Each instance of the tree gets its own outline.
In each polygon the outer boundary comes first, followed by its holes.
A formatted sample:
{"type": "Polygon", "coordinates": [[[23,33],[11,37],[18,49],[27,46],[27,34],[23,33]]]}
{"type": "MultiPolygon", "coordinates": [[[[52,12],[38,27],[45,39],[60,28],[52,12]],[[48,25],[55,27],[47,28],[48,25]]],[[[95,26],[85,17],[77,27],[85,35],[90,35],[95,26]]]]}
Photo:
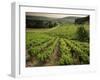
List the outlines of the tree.
{"type": "Polygon", "coordinates": [[[88,31],[85,30],[84,26],[80,26],[77,31],[77,39],[80,41],[89,41],[89,36],[88,31]]]}

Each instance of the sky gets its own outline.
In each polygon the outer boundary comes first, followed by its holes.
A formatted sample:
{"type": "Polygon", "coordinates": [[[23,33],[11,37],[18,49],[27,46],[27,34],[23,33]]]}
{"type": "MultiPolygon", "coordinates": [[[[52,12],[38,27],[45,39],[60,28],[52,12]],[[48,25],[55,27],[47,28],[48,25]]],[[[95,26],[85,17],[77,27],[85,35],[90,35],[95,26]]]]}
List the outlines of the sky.
{"type": "Polygon", "coordinates": [[[26,15],[31,16],[40,16],[52,18],[58,18],[71,17],[85,17],[89,15],[81,14],[60,14],[48,13],[38,13],[30,12],[26,12],[26,15]]]}

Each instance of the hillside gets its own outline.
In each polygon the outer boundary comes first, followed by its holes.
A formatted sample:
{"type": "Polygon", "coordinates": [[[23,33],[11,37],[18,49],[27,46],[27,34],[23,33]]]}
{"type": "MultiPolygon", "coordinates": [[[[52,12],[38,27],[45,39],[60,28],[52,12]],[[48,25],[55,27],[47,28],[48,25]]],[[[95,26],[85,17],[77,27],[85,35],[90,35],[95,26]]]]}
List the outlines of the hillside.
{"type": "Polygon", "coordinates": [[[87,17],[75,17],[69,16],[71,17],[56,18],[47,17],[41,16],[26,16],[26,28],[50,28],[58,26],[57,25],[69,23],[81,24],[87,21],[89,24],[89,16],[87,17]]]}

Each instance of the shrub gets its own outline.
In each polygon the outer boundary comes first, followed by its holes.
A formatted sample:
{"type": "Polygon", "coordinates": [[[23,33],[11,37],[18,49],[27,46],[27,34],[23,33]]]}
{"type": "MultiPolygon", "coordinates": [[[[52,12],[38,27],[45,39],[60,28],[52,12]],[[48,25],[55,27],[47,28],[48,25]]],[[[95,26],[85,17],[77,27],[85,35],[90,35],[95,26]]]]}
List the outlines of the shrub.
{"type": "Polygon", "coordinates": [[[77,30],[77,34],[76,32],[77,36],[77,39],[80,41],[86,41],[84,42],[89,41],[89,36],[88,31],[85,30],[84,26],[80,26],[77,30]]]}

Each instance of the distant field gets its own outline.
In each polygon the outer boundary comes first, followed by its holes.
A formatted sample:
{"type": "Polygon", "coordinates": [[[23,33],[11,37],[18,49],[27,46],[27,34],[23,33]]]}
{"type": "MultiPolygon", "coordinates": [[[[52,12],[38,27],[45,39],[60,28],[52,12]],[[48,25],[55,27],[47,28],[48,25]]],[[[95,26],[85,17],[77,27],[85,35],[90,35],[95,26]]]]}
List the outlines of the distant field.
{"type": "Polygon", "coordinates": [[[57,27],[49,28],[41,28],[37,29],[33,28],[28,28],[27,27],[26,32],[48,32],[59,28],[61,26],[55,26],[57,27]]]}
{"type": "Polygon", "coordinates": [[[65,65],[72,65],[85,64],[89,64],[89,55],[90,57],[89,50],[89,40],[87,40],[87,38],[82,41],[80,40],[83,40],[79,38],[81,38],[80,35],[84,35],[82,36],[85,37],[83,36],[87,34],[83,34],[78,35],[78,30],[82,26],[86,30],[83,30],[82,33],[84,33],[84,31],[86,31],[89,37],[89,24],[84,24],[80,25],[76,24],[59,24],[61,25],[51,28],[44,28],[38,29],[26,28],[26,65],[27,67],[31,66],[29,67],[38,66],[48,66],[65,65]]]}

